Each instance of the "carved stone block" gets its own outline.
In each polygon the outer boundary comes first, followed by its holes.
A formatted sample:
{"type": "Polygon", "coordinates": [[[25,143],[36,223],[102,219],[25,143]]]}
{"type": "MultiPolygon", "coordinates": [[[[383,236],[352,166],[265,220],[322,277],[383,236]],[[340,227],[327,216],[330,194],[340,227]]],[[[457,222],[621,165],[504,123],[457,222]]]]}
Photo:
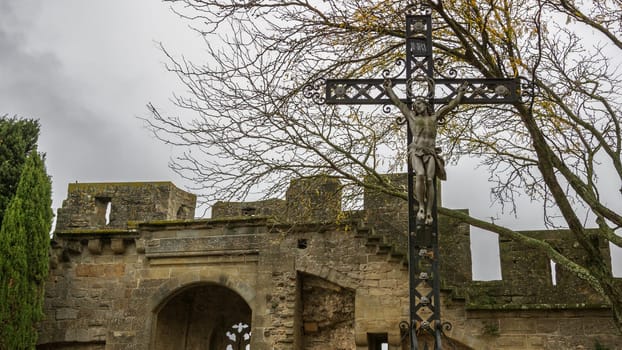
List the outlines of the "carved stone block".
{"type": "Polygon", "coordinates": [[[101,239],[90,239],[88,242],[88,249],[91,254],[93,254],[100,255],[102,252],[102,244],[101,239]]]}
{"type": "Polygon", "coordinates": [[[111,248],[115,254],[123,254],[125,251],[125,243],[123,239],[121,238],[114,238],[112,239],[111,240],[111,248]]]}

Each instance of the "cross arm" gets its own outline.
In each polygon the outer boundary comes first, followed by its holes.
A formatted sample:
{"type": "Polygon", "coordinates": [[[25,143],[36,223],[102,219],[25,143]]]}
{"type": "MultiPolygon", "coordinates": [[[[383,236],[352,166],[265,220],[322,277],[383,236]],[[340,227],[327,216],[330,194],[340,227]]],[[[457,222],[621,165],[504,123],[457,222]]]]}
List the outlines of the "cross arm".
{"type": "MultiPolygon", "coordinates": [[[[461,100],[461,104],[508,104],[520,101],[520,83],[518,78],[480,79],[468,78],[470,79],[437,79],[433,80],[434,97],[430,101],[435,104],[446,104],[455,98],[461,84],[466,83],[466,93],[461,100]]],[[[383,85],[384,79],[328,79],[325,83],[325,104],[375,105],[392,104],[391,99],[383,85]]],[[[391,79],[392,86],[403,103],[409,103],[408,89],[412,90],[413,83],[408,83],[406,79],[391,79]]]]}

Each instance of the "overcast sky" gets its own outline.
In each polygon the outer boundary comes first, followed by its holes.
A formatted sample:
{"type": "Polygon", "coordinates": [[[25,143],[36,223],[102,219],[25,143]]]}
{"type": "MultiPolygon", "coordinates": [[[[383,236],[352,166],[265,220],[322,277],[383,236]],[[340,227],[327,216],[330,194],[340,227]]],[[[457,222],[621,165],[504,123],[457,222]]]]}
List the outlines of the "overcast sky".
{"type": "MultiPolygon", "coordinates": [[[[169,100],[173,92],[182,90],[175,77],[164,69],[164,58],[156,42],[162,42],[174,53],[200,57],[202,40],[164,4],[157,0],[110,0],[102,1],[64,0],[46,1],[22,0],[0,2],[0,115],[38,118],[41,123],[40,150],[47,154],[46,164],[53,181],[53,205],[55,212],[66,196],[67,184],[73,182],[145,181],[172,181],[184,189],[184,182],[166,166],[173,150],[153,138],[138,118],[149,115],[145,106],[149,101],[160,107],[172,106],[169,100]]],[[[479,217],[498,217],[500,223],[519,229],[541,229],[542,209],[524,201],[519,211],[520,220],[511,215],[501,215],[499,208],[490,208],[489,188],[486,175],[473,169],[475,163],[466,161],[459,167],[448,167],[449,181],[443,184],[443,201],[449,207],[468,208],[479,217]]],[[[489,262],[498,254],[492,235],[477,233],[473,242],[479,278],[493,278],[499,274],[498,266],[489,262]]]]}
{"type": "Polygon", "coordinates": [[[179,179],[166,167],[171,150],[151,137],[137,116],[147,116],[146,103],[150,101],[166,106],[173,90],[178,89],[176,79],[163,68],[163,58],[155,41],[165,42],[172,48],[178,47],[192,51],[197,38],[165,5],[155,0],[122,0],[91,1],[69,0],[43,1],[0,1],[0,114],[38,118],[41,123],[40,150],[47,154],[47,167],[53,181],[53,207],[58,208],[66,195],[67,184],[71,182],[169,180],[179,183],[179,179]]]}

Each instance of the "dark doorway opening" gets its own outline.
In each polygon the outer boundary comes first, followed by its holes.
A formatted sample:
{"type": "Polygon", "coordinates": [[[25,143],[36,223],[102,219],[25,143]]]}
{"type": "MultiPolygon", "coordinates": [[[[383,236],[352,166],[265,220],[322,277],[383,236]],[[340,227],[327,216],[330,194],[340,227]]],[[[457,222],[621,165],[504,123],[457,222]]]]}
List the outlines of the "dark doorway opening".
{"type": "Polygon", "coordinates": [[[250,348],[251,324],[251,309],[241,296],[229,288],[214,284],[201,284],[183,290],[168,300],[160,309],[157,314],[154,342],[154,350],[161,350],[176,349],[183,350],[246,350],[250,348]]]}

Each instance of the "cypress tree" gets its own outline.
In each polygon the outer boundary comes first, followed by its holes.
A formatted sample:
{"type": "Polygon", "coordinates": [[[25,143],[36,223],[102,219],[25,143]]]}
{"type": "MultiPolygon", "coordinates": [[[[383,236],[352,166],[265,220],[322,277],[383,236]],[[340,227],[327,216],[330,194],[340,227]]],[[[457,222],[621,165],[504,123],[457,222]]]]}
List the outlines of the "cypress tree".
{"type": "Polygon", "coordinates": [[[37,337],[36,324],[43,316],[44,283],[48,273],[49,233],[53,216],[51,206],[51,183],[45,169],[44,160],[34,149],[29,155],[23,168],[15,194],[6,209],[0,231],[0,301],[0,350],[34,349],[37,337]]]}
{"type": "Polygon", "coordinates": [[[8,118],[2,115],[0,118],[0,224],[2,223],[5,209],[15,193],[24,164],[29,153],[36,148],[40,128],[38,121],[29,119],[8,118]]]}

